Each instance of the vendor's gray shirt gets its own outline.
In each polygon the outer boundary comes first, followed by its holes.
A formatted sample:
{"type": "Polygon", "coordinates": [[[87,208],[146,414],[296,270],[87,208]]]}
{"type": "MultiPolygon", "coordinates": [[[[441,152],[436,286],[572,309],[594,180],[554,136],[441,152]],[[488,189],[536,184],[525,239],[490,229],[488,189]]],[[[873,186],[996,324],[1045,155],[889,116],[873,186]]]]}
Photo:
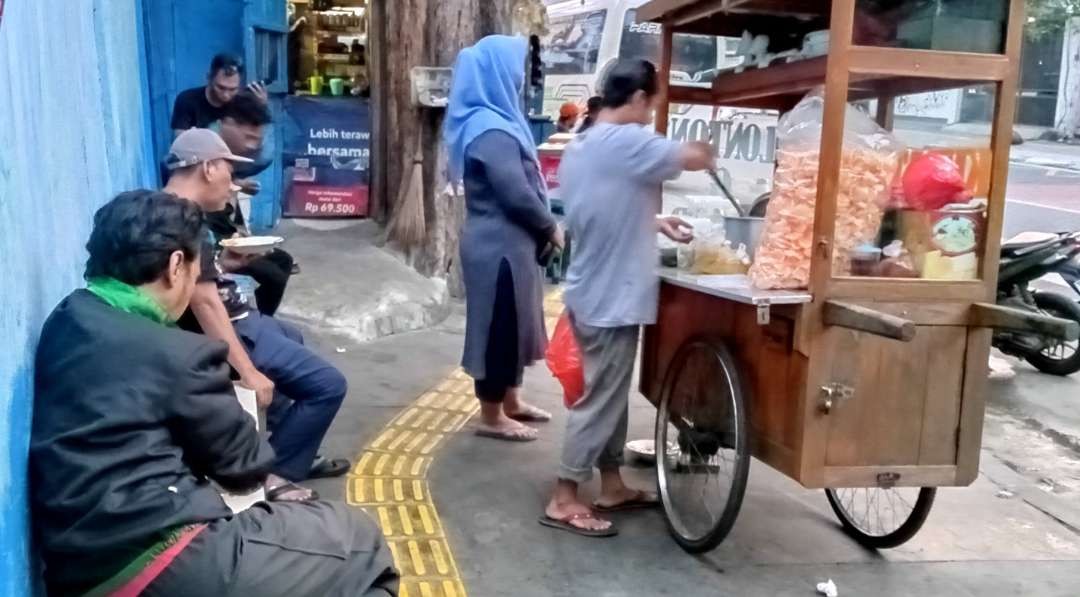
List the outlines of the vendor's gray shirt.
{"type": "Polygon", "coordinates": [[[566,147],[559,171],[560,190],[567,209],[566,224],[572,240],[572,253],[564,300],[577,322],[594,327],[614,327],[654,323],[656,318],[659,282],[656,271],[658,262],[655,219],[661,208],[662,182],[676,178],[681,173],[680,144],[671,141],[640,125],[618,125],[598,123],[566,147]]]}

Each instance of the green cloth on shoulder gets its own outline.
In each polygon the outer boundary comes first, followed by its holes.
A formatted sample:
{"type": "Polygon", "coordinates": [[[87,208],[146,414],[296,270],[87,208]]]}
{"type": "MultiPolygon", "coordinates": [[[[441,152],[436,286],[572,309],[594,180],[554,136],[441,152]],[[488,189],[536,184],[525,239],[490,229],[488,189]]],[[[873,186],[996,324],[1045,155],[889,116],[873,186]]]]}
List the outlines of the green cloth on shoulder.
{"type": "Polygon", "coordinates": [[[88,280],[87,290],[94,294],[108,305],[125,312],[146,318],[163,325],[174,326],[175,322],[161,305],[152,297],[137,287],[128,284],[113,278],[103,277],[96,277],[88,280]]]}

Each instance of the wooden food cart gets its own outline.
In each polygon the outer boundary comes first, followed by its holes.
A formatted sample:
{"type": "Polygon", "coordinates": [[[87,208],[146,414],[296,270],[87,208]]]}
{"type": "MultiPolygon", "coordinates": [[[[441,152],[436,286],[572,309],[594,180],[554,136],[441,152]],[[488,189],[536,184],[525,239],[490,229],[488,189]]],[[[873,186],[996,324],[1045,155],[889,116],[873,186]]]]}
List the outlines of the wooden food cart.
{"type": "Polygon", "coordinates": [[[1000,19],[987,18],[1000,36],[991,48],[943,51],[936,48],[956,42],[934,33],[923,50],[889,38],[888,27],[868,13],[886,3],[858,0],[655,0],[639,9],[639,20],[662,22],[661,98],[656,127],[666,133],[669,104],[703,104],[788,111],[813,87],[825,86],[808,289],[757,291],[743,279],[694,276],[672,270],[663,271],[657,324],[646,329],[642,361],[641,390],[657,407],[656,443],[659,490],[673,536],[689,552],[713,549],[732,528],[745,490],[751,455],[808,488],[823,488],[846,531],[868,547],[894,547],[913,537],[926,518],[938,487],[970,485],[977,477],[992,329],[1053,329],[1062,336],[1077,333],[1065,321],[1025,314],[995,305],[995,289],[1024,12],[1023,0],[991,0],[979,6],[1000,9],[1000,19]],[[835,267],[837,199],[848,102],[876,102],[870,112],[883,128],[893,129],[895,97],[970,86],[988,88],[994,97],[992,135],[986,146],[969,151],[987,165],[972,183],[985,198],[977,271],[968,279],[856,277],[835,267]],[[767,34],[776,52],[798,46],[808,32],[829,30],[828,54],[718,74],[710,88],[671,85],[674,34],[687,33],[732,37],[767,34]],[[880,27],[875,35],[859,30],[869,22],[880,27]]]}

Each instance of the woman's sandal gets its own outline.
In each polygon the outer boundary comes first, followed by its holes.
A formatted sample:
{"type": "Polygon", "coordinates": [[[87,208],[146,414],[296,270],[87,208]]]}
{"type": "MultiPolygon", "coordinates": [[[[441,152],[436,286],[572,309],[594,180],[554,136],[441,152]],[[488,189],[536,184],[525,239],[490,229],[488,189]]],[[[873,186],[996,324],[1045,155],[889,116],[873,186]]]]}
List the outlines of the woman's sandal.
{"type": "Polygon", "coordinates": [[[306,488],[291,482],[287,482],[271,488],[266,489],[266,501],[273,502],[287,503],[292,502],[305,502],[314,501],[319,499],[318,493],[314,490],[306,488]],[[298,499],[279,499],[285,494],[295,491],[304,491],[307,490],[310,496],[298,499]]]}
{"type": "Polygon", "coordinates": [[[581,512],[557,518],[552,517],[545,514],[538,519],[541,525],[566,531],[583,536],[596,538],[611,537],[618,534],[618,530],[612,524],[605,529],[590,529],[581,527],[573,524],[573,521],[591,520],[602,521],[593,512],[581,512]]]}
{"type": "Polygon", "coordinates": [[[545,423],[550,421],[552,417],[550,413],[532,405],[528,405],[520,411],[516,413],[505,415],[511,419],[519,422],[534,423],[545,423]]]}
{"type": "Polygon", "coordinates": [[[476,436],[512,442],[528,442],[535,441],[538,437],[537,432],[528,427],[524,427],[517,429],[508,429],[502,430],[481,426],[476,428],[475,433],[476,436]]]}
{"type": "Polygon", "coordinates": [[[615,512],[631,510],[648,509],[659,507],[660,503],[658,496],[651,492],[641,490],[637,490],[634,497],[612,505],[603,505],[593,501],[593,508],[598,512],[615,512]]]}

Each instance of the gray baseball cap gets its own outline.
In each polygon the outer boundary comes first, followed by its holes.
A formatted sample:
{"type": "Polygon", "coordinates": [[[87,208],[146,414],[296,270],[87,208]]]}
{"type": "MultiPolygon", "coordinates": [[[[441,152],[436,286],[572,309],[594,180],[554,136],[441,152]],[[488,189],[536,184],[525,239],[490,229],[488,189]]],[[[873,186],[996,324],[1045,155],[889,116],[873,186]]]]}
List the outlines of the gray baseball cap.
{"type": "Polygon", "coordinates": [[[253,160],[233,154],[224,141],[216,132],[206,129],[193,128],[182,132],[174,141],[165,160],[165,167],[170,170],[174,170],[191,166],[205,162],[222,159],[238,163],[252,163],[253,160]]]}

